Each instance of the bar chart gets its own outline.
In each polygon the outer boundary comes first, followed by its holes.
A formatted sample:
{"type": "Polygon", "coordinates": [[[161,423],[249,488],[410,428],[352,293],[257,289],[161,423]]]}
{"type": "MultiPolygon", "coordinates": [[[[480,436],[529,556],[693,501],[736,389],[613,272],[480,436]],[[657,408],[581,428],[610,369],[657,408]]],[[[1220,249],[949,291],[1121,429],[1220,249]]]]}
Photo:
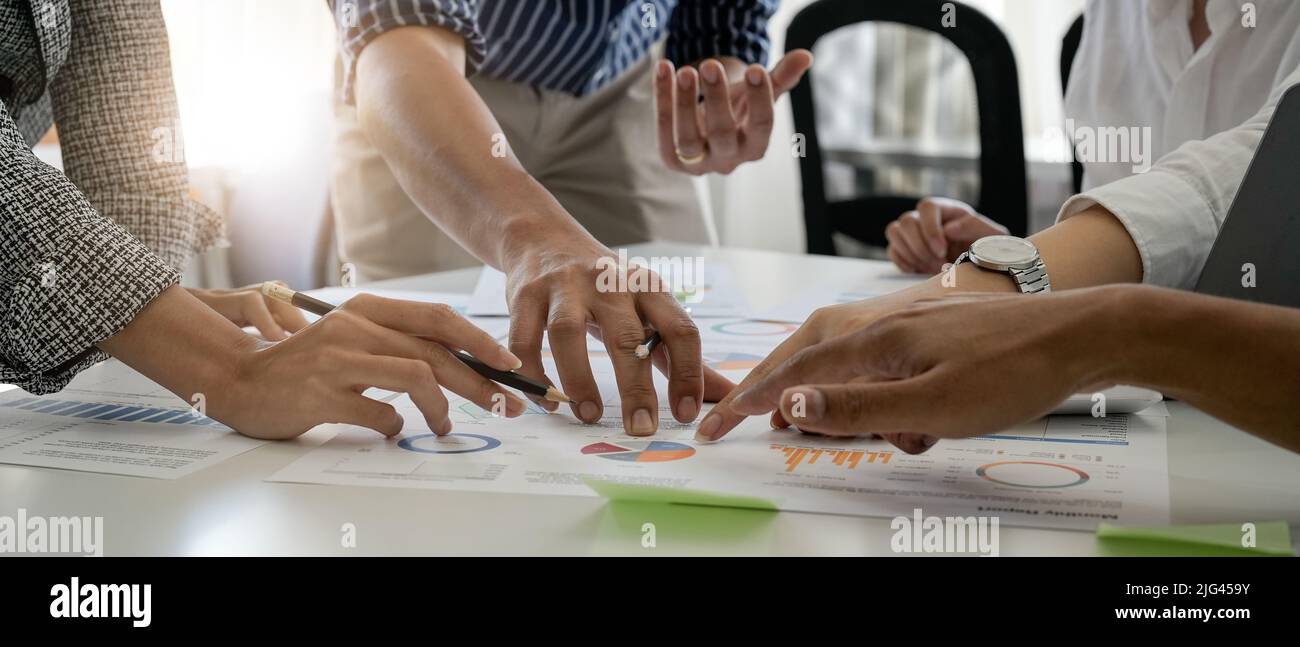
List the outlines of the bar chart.
{"type": "Polygon", "coordinates": [[[226,428],[223,424],[213,419],[198,414],[196,410],[188,408],[178,409],[96,402],[89,402],[42,397],[25,397],[0,402],[0,406],[42,414],[104,421],[154,423],[160,424],[204,426],[219,428],[226,428]]]}

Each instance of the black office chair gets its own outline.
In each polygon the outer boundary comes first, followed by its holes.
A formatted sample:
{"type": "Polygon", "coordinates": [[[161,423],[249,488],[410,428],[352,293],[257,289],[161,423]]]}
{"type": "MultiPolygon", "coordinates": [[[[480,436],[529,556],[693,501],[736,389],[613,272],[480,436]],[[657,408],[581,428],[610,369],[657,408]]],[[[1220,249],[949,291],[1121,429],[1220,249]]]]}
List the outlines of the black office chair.
{"type": "MultiPolygon", "coordinates": [[[[1080,15],[1073,23],[1063,38],[1060,61],[1060,75],[1063,97],[1066,92],[1075,58],[1080,45],[1084,24],[1084,16],[1080,15]]],[[[1074,194],[1082,193],[1084,167],[1075,157],[1074,150],[1071,146],[1071,160],[1074,194]]]]}
{"type": "MultiPolygon", "coordinates": [[[[1016,236],[1028,234],[1028,193],[1017,69],[1012,49],[1001,29],[978,10],[954,1],[956,27],[942,27],[947,0],[908,0],[904,2],[849,0],[819,0],[796,14],[786,34],[786,51],[801,48],[812,49],[821,37],[840,28],[861,22],[890,22],[923,29],[947,39],[968,58],[975,83],[979,121],[980,157],[979,164],[980,192],[976,207],[980,212],[1001,222],[1016,236]]],[[[836,255],[833,234],[838,232],[871,245],[886,246],[885,225],[916,206],[918,196],[877,195],[832,202],[826,196],[822,154],[818,139],[811,74],[791,91],[795,129],[804,136],[805,154],[800,161],[808,253],[836,255]]]]}

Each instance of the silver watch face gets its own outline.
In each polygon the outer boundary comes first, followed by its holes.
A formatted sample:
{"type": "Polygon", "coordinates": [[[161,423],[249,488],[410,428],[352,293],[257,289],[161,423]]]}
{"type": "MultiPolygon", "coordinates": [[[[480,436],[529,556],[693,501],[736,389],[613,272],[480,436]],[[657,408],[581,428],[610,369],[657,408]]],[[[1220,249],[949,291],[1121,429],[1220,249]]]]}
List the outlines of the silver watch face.
{"type": "Polygon", "coordinates": [[[973,260],[982,266],[994,266],[998,269],[1009,268],[1018,268],[1035,263],[1039,257],[1036,247],[1029,241],[1018,237],[1002,235],[995,235],[982,238],[974,242],[970,250],[973,260]]]}

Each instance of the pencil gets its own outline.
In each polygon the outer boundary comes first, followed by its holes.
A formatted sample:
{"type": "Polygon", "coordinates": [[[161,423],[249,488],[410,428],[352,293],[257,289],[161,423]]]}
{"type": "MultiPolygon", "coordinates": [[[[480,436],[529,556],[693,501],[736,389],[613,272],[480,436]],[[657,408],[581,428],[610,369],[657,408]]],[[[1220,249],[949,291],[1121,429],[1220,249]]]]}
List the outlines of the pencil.
{"type": "Polygon", "coordinates": [[[653,351],[662,342],[659,331],[653,331],[651,335],[640,345],[635,350],[635,354],[637,358],[642,359],[648,358],[653,351]]]}
{"type": "MultiPolygon", "coordinates": [[[[461,362],[485,378],[528,394],[555,402],[572,402],[569,397],[553,387],[514,372],[496,369],[463,351],[458,350],[451,353],[461,362]]],[[[323,316],[333,310],[336,306],[301,292],[295,291],[282,282],[269,281],[262,284],[261,290],[264,295],[290,304],[319,316],[323,316]]]]}

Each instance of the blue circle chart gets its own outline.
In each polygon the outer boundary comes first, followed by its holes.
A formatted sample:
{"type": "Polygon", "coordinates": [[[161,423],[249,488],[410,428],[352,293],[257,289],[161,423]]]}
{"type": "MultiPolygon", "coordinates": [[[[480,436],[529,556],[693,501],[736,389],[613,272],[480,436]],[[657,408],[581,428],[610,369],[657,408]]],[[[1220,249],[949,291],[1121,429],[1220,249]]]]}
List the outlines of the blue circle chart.
{"type": "Polygon", "coordinates": [[[485,435],[458,433],[452,433],[440,438],[435,434],[424,434],[405,438],[398,442],[398,446],[405,450],[423,453],[438,454],[461,454],[487,451],[500,446],[502,441],[485,435]],[[463,442],[454,442],[463,438],[463,442]]]}

